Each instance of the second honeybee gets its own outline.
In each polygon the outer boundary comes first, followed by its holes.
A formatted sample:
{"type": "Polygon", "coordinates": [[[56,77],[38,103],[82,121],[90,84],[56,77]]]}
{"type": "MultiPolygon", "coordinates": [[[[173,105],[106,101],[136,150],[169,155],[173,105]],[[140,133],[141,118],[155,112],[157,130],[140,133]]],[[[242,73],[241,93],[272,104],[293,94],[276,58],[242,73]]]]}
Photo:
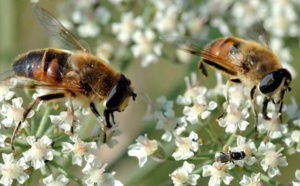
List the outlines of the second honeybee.
{"type": "MultiPolygon", "coordinates": [[[[162,40],[172,45],[174,45],[180,49],[194,55],[197,55],[202,57],[199,63],[199,68],[205,76],[207,76],[206,65],[225,74],[228,78],[228,84],[233,83],[241,83],[250,89],[250,96],[252,103],[252,109],[255,116],[256,124],[257,126],[257,113],[254,105],[257,91],[264,95],[263,107],[262,111],[264,119],[268,119],[267,110],[268,103],[271,101],[275,104],[279,104],[279,114],[282,110],[283,100],[285,93],[291,89],[290,86],[292,79],[290,72],[282,66],[275,54],[268,48],[262,44],[250,40],[246,40],[236,37],[225,37],[217,39],[205,45],[201,45],[201,41],[193,38],[175,37],[162,37],[162,40]]],[[[229,102],[229,94],[227,88],[227,102],[229,102]]]]}

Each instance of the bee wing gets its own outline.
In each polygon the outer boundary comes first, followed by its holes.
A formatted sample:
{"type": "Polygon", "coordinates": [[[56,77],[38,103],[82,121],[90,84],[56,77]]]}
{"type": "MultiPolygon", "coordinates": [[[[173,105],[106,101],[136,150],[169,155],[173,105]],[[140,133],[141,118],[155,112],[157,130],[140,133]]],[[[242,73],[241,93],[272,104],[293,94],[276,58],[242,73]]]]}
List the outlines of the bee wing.
{"type": "Polygon", "coordinates": [[[37,19],[46,31],[49,34],[54,38],[61,43],[66,46],[77,50],[81,50],[87,52],[89,51],[84,47],[82,43],[77,40],[75,36],[74,36],[61,24],[57,18],[56,18],[50,13],[44,9],[36,5],[32,5],[32,9],[37,19]]]}
{"type": "Polygon", "coordinates": [[[20,77],[12,77],[5,80],[0,81],[0,87],[16,88],[25,89],[34,89],[34,90],[38,89],[42,89],[54,91],[58,90],[69,90],[77,92],[84,92],[84,91],[79,84],[71,83],[67,85],[59,85],[49,84],[42,81],[38,81],[26,78],[20,77]]]}
{"type": "Polygon", "coordinates": [[[164,42],[174,46],[179,49],[194,55],[200,56],[204,58],[217,64],[216,66],[218,66],[223,69],[226,69],[230,71],[230,73],[224,71],[225,73],[230,74],[235,74],[235,72],[241,70],[242,65],[240,60],[236,59],[234,55],[228,55],[228,53],[224,53],[223,55],[221,50],[218,55],[218,56],[213,54],[209,52],[204,49],[206,45],[210,43],[211,41],[199,39],[198,38],[186,37],[175,37],[164,36],[159,38],[164,42]]]}
{"type": "Polygon", "coordinates": [[[257,41],[263,45],[264,47],[269,48],[270,44],[270,36],[268,32],[266,30],[263,25],[263,22],[259,21],[256,21],[249,27],[245,29],[245,34],[248,38],[252,40],[257,41]]]}

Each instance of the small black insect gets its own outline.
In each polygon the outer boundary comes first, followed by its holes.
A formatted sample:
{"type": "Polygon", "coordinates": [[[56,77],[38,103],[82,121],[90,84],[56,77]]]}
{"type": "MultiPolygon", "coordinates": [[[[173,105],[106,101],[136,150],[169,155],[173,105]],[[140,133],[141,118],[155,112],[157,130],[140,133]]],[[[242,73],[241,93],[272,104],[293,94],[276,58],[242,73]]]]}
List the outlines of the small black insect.
{"type": "Polygon", "coordinates": [[[234,160],[241,160],[245,158],[246,156],[246,155],[244,151],[237,152],[233,152],[229,151],[228,153],[220,152],[220,156],[215,160],[222,163],[226,163],[230,162],[234,163],[234,160]]]}

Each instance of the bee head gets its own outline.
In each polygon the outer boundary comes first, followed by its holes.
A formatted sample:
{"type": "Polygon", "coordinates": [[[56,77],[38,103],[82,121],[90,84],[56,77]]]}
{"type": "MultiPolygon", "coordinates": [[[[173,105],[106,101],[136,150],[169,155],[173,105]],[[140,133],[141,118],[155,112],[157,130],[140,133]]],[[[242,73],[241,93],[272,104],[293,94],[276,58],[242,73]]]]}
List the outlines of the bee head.
{"type": "Polygon", "coordinates": [[[115,123],[114,118],[113,112],[117,111],[120,112],[124,110],[127,106],[131,96],[134,101],[137,95],[133,91],[130,80],[128,80],[122,73],[117,83],[110,92],[107,99],[106,104],[106,109],[104,110],[104,114],[107,125],[109,128],[112,126],[110,122],[110,116],[111,116],[114,123],[115,123]]]}
{"type": "Polygon", "coordinates": [[[267,96],[272,100],[274,104],[279,104],[282,100],[286,91],[290,91],[291,89],[289,85],[292,79],[290,72],[287,70],[282,68],[268,74],[260,81],[259,86],[259,91],[263,94],[267,96]]]}

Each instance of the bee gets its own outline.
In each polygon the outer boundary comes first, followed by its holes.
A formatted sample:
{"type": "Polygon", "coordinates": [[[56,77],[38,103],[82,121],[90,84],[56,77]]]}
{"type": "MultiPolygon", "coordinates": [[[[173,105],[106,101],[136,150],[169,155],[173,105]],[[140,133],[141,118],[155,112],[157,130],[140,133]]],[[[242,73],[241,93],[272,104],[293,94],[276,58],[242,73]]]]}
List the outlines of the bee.
{"type": "MultiPolygon", "coordinates": [[[[257,128],[258,120],[257,113],[255,107],[255,100],[257,92],[259,92],[264,95],[262,113],[264,119],[268,120],[270,119],[267,114],[267,107],[269,102],[271,101],[275,104],[279,104],[279,114],[282,111],[283,99],[286,92],[291,90],[290,85],[292,78],[290,73],[287,69],[283,68],[277,57],[269,48],[262,44],[251,40],[246,40],[236,37],[224,37],[216,39],[205,45],[201,41],[194,38],[176,37],[160,37],[165,42],[175,46],[180,49],[194,55],[201,56],[198,67],[202,72],[204,76],[208,76],[205,64],[213,69],[221,72],[228,77],[227,86],[226,104],[228,107],[229,101],[229,93],[228,88],[231,83],[241,83],[250,89],[251,108],[255,118],[255,128],[257,128]]],[[[224,113],[218,118],[224,116],[225,110],[224,113]]],[[[280,119],[282,119],[280,114],[280,119]]]]}
{"type": "MultiPolygon", "coordinates": [[[[127,106],[131,97],[134,101],[137,95],[134,92],[131,82],[126,76],[118,72],[103,59],[97,57],[92,54],[50,13],[44,9],[33,4],[32,9],[39,22],[49,34],[59,41],[66,45],[70,46],[75,49],[73,51],[55,48],[49,48],[33,50],[27,53],[19,55],[15,60],[12,67],[14,73],[13,78],[20,78],[30,82],[29,88],[37,89],[38,88],[43,88],[51,90],[55,90],[55,92],[40,96],[31,102],[24,112],[21,120],[16,126],[11,139],[11,147],[14,151],[14,142],[21,125],[35,105],[42,101],[50,101],[68,98],[70,102],[70,109],[73,114],[72,105],[72,100],[78,100],[88,105],[93,114],[101,121],[101,127],[103,134],[103,141],[105,144],[106,136],[106,129],[112,127],[115,123],[114,116],[114,112],[122,112],[127,106]],[[100,114],[96,108],[95,104],[104,101],[105,99],[104,119],[100,114]]],[[[73,125],[70,132],[73,133],[73,125]]]]}
{"type": "Polygon", "coordinates": [[[243,151],[237,152],[233,152],[229,151],[228,153],[220,152],[220,156],[217,156],[219,157],[215,160],[218,162],[225,163],[231,162],[234,163],[235,160],[241,160],[245,158],[246,156],[245,152],[243,151]]]}

